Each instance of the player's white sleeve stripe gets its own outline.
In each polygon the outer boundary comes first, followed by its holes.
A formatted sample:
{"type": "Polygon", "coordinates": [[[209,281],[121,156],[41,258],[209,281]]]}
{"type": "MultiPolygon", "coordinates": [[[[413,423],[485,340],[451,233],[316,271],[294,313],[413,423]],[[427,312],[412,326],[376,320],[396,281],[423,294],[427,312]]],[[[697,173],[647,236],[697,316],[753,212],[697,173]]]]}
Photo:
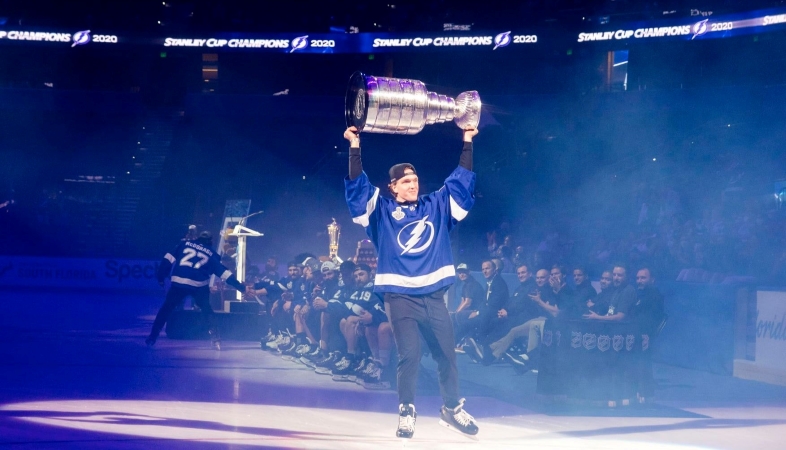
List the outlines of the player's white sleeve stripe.
{"type": "Polygon", "coordinates": [[[232,275],[231,271],[227,270],[225,270],[220,277],[223,280],[221,281],[225,281],[232,275]]]}
{"type": "Polygon", "coordinates": [[[464,209],[454,200],[452,196],[449,196],[452,217],[458,221],[460,221],[464,219],[468,213],[468,211],[464,209]]]}
{"type": "Polygon", "coordinates": [[[376,207],[378,199],[379,193],[379,188],[374,187],[374,192],[371,199],[367,203],[366,208],[366,212],[362,215],[355,217],[352,219],[354,223],[359,224],[364,227],[367,227],[369,224],[369,217],[376,207]]]}
{"type": "Polygon", "coordinates": [[[174,256],[168,253],[163,257],[171,263],[174,264],[175,260],[174,256]]]}
{"type": "Polygon", "coordinates": [[[176,276],[172,276],[171,279],[172,283],[182,284],[194,287],[201,287],[209,285],[209,280],[203,281],[197,281],[186,278],[176,276]]]}
{"type": "Polygon", "coordinates": [[[429,286],[451,276],[455,276],[455,269],[453,265],[447,265],[429,274],[411,277],[392,273],[377,273],[373,282],[377,286],[385,285],[412,288],[429,286]]]}

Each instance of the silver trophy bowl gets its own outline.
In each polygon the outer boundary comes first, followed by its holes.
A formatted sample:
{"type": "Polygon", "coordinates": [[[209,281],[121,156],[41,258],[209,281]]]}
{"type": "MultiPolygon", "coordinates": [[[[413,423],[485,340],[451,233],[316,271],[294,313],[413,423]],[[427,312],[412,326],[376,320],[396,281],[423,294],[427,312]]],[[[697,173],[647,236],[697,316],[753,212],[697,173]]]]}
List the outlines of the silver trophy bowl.
{"type": "Polygon", "coordinates": [[[355,126],[359,131],[377,133],[415,135],[426,126],[453,120],[461,129],[477,128],[480,119],[481,101],[477,91],[469,91],[459,94],[455,99],[427,91],[424,82],[413,80],[370,76],[356,71],[351,77],[345,100],[345,114],[347,127],[355,126]]]}

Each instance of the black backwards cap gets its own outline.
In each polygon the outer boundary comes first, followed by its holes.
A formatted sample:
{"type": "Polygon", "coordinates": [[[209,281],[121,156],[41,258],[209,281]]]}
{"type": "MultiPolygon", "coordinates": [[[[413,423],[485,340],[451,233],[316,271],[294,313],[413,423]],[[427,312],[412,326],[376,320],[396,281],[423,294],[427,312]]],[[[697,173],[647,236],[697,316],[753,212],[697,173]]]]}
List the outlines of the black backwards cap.
{"type": "Polygon", "coordinates": [[[368,264],[362,263],[358,264],[357,263],[355,270],[353,271],[358,271],[360,270],[365,271],[370,274],[371,274],[371,268],[368,264]]]}
{"type": "Polygon", "coordinates": [[[395,165],[390,168],[389,172],[390,182],[393,183],[399,179],[405,177],[405,170],[408,169],[412,170],[413,174],[416,174],[416,171],[413,165],[409,163],[401,163],[395,165]]]}

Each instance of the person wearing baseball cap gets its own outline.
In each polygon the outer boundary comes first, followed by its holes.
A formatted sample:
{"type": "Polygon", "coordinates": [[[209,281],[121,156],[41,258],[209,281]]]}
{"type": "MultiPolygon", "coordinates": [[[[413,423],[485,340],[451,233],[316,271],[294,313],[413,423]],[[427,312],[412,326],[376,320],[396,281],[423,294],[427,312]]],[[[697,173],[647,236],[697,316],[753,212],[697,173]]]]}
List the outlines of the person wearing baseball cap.
{"type": "Polygon", "coordinates": [[[321,264],[320,271],[323,274],[325,274],[332,271],[338,271],[338,266],[334,263],[330,261],[326,261],[321,264]]]}
{"type": "Polygon", "coordinates": [[[389,170],[387,188],[392,198],[380,196],[380,190],[372,184],[362,168],[359,129],[349,126],[343,136],[350,142],[349,157],[349,173],[345,180],[345,195],[353,222],[363,226],[377,250],[378,260],[373,291],[382,295],[398,352],[397,383],[399,402],[399,425],[396,435],[401,438],[413,437],[416,415],[414,404],[418,368],[421,356],[420,341],[422,336],[438,366],[440,386],[444,404],[441,410],[440,423],[457,431],[470,435],[478,434],[478,428],[473,418],[463,408],[464,400],[459,398],[453,326],[442,295],[455,280],[456,272],[451,251],[449,232],[457,223],[465,218],[474,203],[475,174],[472,170],[473,138],[479,133],[476,128],[463,129],[463,144],[458,167],[449,175],[441,189],[420,197],[418,173],[412,163],[395,164],[389,170]]]}

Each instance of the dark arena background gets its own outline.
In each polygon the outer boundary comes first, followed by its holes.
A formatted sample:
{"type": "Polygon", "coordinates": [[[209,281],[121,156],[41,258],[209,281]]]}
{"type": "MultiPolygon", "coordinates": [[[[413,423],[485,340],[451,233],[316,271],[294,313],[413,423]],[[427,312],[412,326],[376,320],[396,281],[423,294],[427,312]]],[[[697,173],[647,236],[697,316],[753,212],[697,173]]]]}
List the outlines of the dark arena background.
{"type": "MultiPolygon", "coordinates": [[[[26,449],[247,448],[388,448],[783,449],[786,432],[786,81],[786,4],[776,0],[725,1],[547,0],[464,2],[415,0],[299,2],[178,0],[86,1],[1,0],[0,5],[0,391],[0,447],[26,449]],[[464,276],[444,295],[455,326],[459,390],[481,431],[472,439],[440,426],[439,370],[425,344],[417,382],[417,431],[410,441],[397,439],[396,349],[364,321],[347,334],[316,306],[335,263],[344,262],[345,291],[355,285],[350,260],[375,276],[378,254],[361,226],[354,224],[344,197],[349,155],[344,108],[348,79],[356,71],[375,76],[421,80],[429,90],[452,97],[476,89],[483,104],[474,142],[475,205],[450,233],[452,260],[480,284],[477,296],[464,276]],[[258,293],[241,295],[219,277],[210,278],[210,303],[222,341],[215,340],[194,295],[177,304],[158,340],[145,342],[170,286],[168,253],[204,231],[211,233],[217,260],[258,293]],[[492,353],[514,323],[497,310],[535,306],[534,292],[560,306],[536,327],[492,353]],[[283,314],[296,271],[309,313],[283,314]],[[493,306],[486,285],[488,259],[493,281],[506,283],[510,297],[493,306]],[[461,313],[488,310],[499,317],[481,327],[461,313]],[[649,328],[640,323],[651,298],[663,306],[649,328]],[[616,300],[627,284],[636,304],[627,309],[616,300]],[[237,224],[262,234],[238,239],[237,224]],[[474,301],[458,313],[463,297],[474,301]]],[[[421,195],[437,191],[460,160],[462,131],[451,122],[429,125],[414,136],[361,132],[364,171],[386,197],[390,166],[408,161],[417,168],[421,195]]],[[[169,256],[176,267],[189,259],[169,256]]]]}

